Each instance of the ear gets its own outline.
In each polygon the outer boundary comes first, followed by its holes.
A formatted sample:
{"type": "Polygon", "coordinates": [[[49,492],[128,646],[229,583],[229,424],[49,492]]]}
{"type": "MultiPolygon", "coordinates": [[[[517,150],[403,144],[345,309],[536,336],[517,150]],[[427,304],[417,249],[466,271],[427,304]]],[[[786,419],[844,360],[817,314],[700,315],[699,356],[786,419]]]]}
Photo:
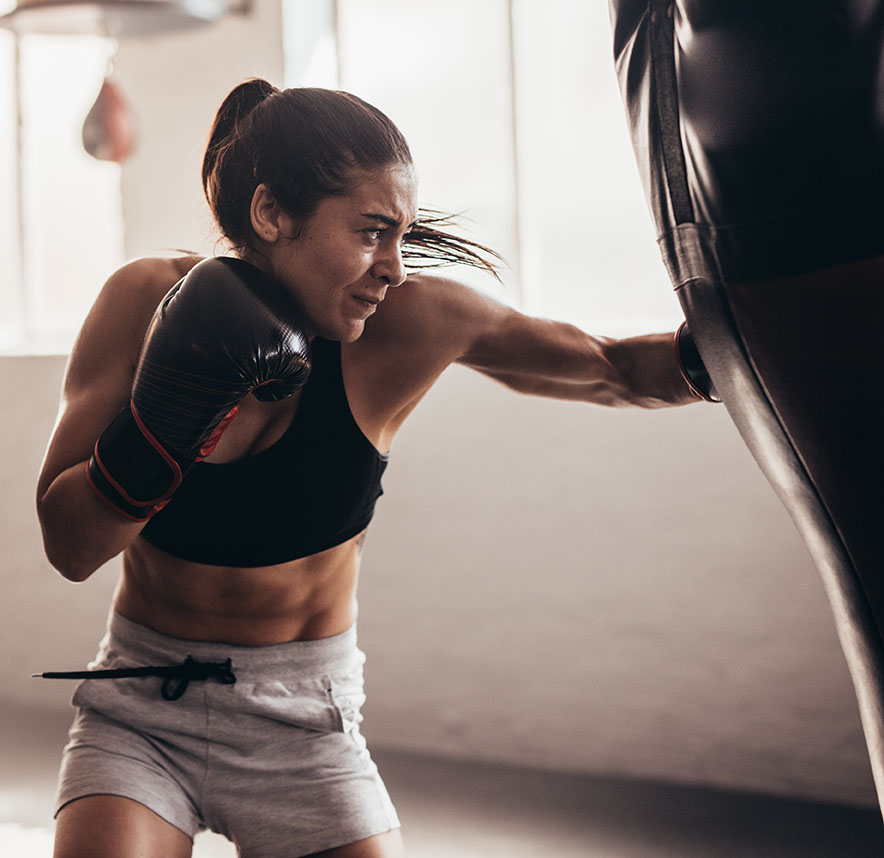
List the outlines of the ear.
{"type": "Polygon", "coordinates": [[[262,183],[255,188],[250,207],[250,216],[252,228],[258,238],[268,243],[273,244],[286,234],[286,227],[291,219],[281,208],[273,193],[266,184],[262,183]]]}

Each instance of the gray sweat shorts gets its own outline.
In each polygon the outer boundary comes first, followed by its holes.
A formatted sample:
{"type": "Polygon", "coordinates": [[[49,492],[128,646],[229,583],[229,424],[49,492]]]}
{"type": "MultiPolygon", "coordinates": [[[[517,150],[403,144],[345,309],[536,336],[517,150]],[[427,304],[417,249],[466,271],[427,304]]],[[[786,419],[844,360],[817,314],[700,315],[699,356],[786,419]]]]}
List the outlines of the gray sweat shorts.
{"type": "Polygon", "coordinates": [[[399,827],[397,815],[360,732],[364,654],[357,648],[355,627],[335,637],[263,647],[247,647],[170,638],[112,613],[97,657],[89,669],[173,665],[192,659],[219,664],[230,658],[235,684],[224,684],[215,677],[189,682],[179,699],[163,699],[168,680],[156,676],[118,679],[90,679],[80,682],[71,701],[78,708],[61,766],[56,812],[75,799],[95,794],[124,796],[144,805],[192,838],[206,827],[234,841],[242,858],[273,858],[301,856],[355,842],[399,827]]]}

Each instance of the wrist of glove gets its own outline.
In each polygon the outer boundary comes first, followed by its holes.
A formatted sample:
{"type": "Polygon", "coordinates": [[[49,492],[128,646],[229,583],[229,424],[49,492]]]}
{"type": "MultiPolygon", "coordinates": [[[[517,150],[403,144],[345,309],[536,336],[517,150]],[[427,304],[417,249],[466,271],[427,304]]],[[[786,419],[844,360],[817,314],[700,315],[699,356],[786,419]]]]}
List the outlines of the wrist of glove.
{"type": "Polygon", "coordinates": [[[136,522],[144,522],[162,508],[178,487],[187,471],[196,459],[169,452],[149,431],[130,402],[109,425],[99,438],[87,466],[87,480],[100,498],[123,517],[136,522]]]}
{"type": "Polygon", "coordinates": [[[134,402],[130,401],[99,437],[87,466],[87,480],[100,498],[127,519],[139,522],[145,521],[162,509],[180,485],[192,465],[209,455],[240,406],[235,405],[217,426],[195,454],[172,450],[158,441],[145,424],[134,402]]]}
{"type": "Polygon", "coordinates": [[[687,322],[683,322],[676,332],[674,339],[674,345],[680,371],[685,382],[692,394],[698,398],[709,402],[720,403],[721,399],[705,366],[688,327],[687,322]]]}

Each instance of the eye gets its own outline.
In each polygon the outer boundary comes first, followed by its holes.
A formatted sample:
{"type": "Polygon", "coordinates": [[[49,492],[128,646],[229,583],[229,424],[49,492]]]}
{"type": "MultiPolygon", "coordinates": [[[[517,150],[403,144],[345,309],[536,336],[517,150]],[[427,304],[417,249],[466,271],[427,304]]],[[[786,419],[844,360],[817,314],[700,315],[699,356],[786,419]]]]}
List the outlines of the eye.
{"type": "Polygon", "coordinates": [[[370,240],[375,242],[380,241],[381,238],[386,231],[386,228],[371,227],[373,228],[367,228],[362,231],[370,240]]]}

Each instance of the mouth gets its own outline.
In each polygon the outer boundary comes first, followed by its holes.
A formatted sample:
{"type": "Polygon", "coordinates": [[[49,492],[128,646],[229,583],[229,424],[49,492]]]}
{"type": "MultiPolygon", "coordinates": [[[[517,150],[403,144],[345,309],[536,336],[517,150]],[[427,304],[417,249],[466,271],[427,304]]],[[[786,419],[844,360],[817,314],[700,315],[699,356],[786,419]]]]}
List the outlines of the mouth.
{"type": "Polygon", "coordinates": [[[354,301],[363,308],[372,312],[374,311],[382,299],[378,297],[368,296],[352,296],[354,301]]]}

